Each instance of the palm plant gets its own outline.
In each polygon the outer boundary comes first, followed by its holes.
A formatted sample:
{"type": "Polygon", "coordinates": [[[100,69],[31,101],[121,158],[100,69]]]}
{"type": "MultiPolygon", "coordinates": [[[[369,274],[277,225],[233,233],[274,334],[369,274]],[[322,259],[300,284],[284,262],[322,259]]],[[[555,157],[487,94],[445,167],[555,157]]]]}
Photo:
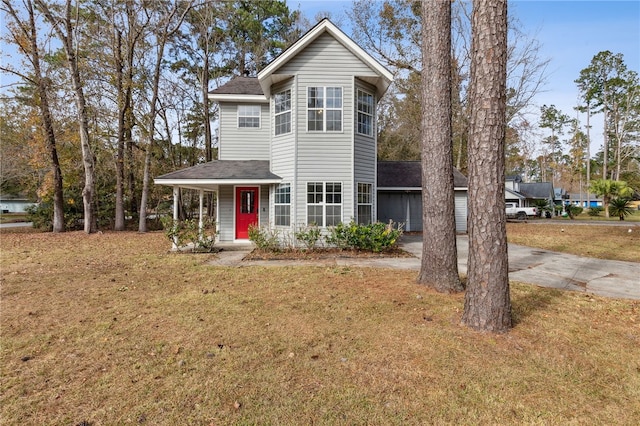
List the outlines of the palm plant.
{"type": "Polygon", "coordinates": [[[620,198],[615,198],[610,201],[609,210],[610,215],[614,216],[618,216],[621,221],[624,220],[625,216],[632,214],[632,209],[629,203],[631,201],[627,198],[618,197],[620,198]]]}
{"type": "Polygon", "coordinates": [[[606,217],[609,218],[609,205],[614,198],[614,197],[621,198],[625,198],[631,195],[632,189],[628,187],[626,182],[607,179],[599,179],[591,181],[590,191],[598,196],[602,196],[603,200],[603,205],[606,217]]]}
{"type": "Polygon", "coordinates": [[[533,201],[533,205],[537,208],[537,217],[541,217],[543,212],[548,211],[552,211],[552,207],[547,199],[537,199],[533,201]]]}

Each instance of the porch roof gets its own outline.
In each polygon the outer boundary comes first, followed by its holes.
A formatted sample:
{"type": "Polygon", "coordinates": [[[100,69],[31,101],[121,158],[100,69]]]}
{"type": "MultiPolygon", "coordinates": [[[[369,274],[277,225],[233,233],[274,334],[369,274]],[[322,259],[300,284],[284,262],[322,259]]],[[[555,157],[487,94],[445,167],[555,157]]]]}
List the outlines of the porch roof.
{"type": "Polygon", "coordinates": [[[259,160],[215,160],[162,175],[154,179],[155,184],[197,189],[213,189],[220,185],[266,184],[277,183],[281,182],[282,178],[274,174],[270,170],[270,166],[269,161],[259,160]]]}

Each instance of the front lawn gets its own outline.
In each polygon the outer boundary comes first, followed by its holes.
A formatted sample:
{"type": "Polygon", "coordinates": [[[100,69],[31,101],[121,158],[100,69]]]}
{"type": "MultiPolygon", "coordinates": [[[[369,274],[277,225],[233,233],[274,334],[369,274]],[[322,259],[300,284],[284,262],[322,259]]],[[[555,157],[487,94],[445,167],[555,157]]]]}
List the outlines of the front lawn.
{"type": "Polygon", "coordinates": [[[415,284],[416,272],[348,267],[212,267],[212,254],[172,254],[163,233],[48,234],[3,232],[0,236],[2,273],[1,302],[0,409],[3,424],[91,425],[140,424],[158,425],[291,424],[607,424],[634,425],[640,423],[640,301],[607,299],[513,283],[512,295],[515,329],[504,335],[479,334],[459,325],[464,296],[439,295],[415,284]]]}

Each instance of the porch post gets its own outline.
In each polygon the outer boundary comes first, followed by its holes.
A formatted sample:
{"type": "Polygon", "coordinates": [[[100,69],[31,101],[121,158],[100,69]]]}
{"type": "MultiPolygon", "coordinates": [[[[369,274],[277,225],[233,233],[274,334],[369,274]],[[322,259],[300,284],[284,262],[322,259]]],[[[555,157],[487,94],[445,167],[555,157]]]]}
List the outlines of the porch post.
{"type": "Polygon", "coordinates": [[[215,241],[218,242],[219,240],[220,232],[219,234],[220,229],[219,202],[220,197],[219,196],[219,187],[216,187],[218,188],[214,191],[215,197],[215,241]]]}
{"type": "Polygon", "coordinates": [[[410,200],[410,194],[407,190],[406,195],[407,193],[406,210],[406,230],[408,231],[412,231],[411,217],[410,200]]]}
{"type": "Polygon", "coordinates": [[[204,194],[204,190],[200,188],[199,195],[199,222],[198,226],[199,232],[199,236],[202,240],[203,236],[203,212],[204,194]]]}
{"type": "MultiPolygon", "coordinates": [[[[179,191],[179,187],[174,185],[173,190],[173,222],[175,227],[177,225],[178,217],[178,213],[179,191]]],[[[173,251],[178,249],[177,242],[177,237],[174,236],[172,246],[173,251]]]]}

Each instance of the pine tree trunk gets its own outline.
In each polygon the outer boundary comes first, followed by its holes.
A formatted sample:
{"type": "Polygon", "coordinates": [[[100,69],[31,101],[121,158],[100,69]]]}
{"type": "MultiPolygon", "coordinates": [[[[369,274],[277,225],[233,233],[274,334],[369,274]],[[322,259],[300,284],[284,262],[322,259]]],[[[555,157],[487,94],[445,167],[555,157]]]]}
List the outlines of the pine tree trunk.
{"type": "Polygon", "coordinates": [[[422,28],[422,51],[423,59],[422,82],[422,167],[423,243],[421,266],[418,282],[442,292],[455,292],[464,290],[458,275],[455,220],[453,169],[451,106],[451,2],[447,0],[438,0],[430,2],[422,2],[423,23],[422,28]]]}
{"type": "Polygon", "coordinates": [[[469,144],[469,243],[468,278],[462,322],[468,326],[482,331],[501,332],[507,331],[512,325],[508,275],[508,262],[504,206],[506,99],[507,19],[507,0],[474,0],[472,20],[472,43],[471,82],[469,94],[471,113],[469,144]]]}

